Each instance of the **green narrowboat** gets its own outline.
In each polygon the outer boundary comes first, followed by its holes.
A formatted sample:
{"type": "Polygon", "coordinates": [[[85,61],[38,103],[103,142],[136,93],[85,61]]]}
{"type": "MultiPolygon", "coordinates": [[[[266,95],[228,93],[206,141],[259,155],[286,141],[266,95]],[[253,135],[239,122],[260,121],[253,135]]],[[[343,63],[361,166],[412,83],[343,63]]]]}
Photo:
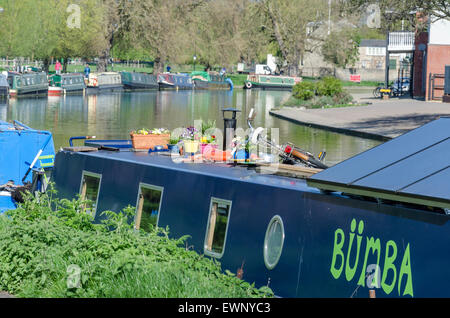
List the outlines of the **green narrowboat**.
{"type": "Polygon", "coordinates": [[[272,75],[259,75],[253,74],[247,76],[247,80],[245,82],[245,88],[249,89],[256,88],[266,89],[283,90],[292,90],[293,86],[302,81],[301,77],[278,76],[272,75]]]}
{"type": "Polygon", "coordinates": [[[120,73],[124,89],[129,90],[148,90],[159,89],[159,85],[158,83],[157,76],[153,74],[134,72],[128,72],[122,71],[120,73]]]}
{"type": "Polygon", "coordinates": [[[195,89],[212,89],[210,90],[219,89],[231,89],[233,85],[232,84],[231,80],[222,75],[217,74],[219,73],[212,72],[196,71],[191,73],[192,80],[193,80],[195,89]]]}
{"type": "Polygon", "coordinates": [[[48,85],[49,87],[47,76],[45,72],[33,73],[26,73],[8,72],[8,81],[10,88],[10,97],[28,95],[48,95],[48,85]]]}
{"type": "Polygon", "coordinates": [[[72,94],[83,93],[86,86],[83,74],[79,73],[69,73],[65,74],[56,74],[51,76],[49,80],[49,90],[48,92],[49,96],[58,96],[68,94],[72,94]]]}

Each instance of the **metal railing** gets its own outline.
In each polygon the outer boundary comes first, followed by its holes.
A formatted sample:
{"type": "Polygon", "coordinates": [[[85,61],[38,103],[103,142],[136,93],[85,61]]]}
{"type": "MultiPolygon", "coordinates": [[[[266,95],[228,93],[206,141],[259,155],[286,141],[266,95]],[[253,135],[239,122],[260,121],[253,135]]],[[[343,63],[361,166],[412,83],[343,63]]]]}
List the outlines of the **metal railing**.
{"type": "Polygon", "coordinates": [[[389,36],[388,49],[390,51],[414,51],[415,47],[415,33],[413,32],[402,31],[400,32],[389,32],[389,36]]]}

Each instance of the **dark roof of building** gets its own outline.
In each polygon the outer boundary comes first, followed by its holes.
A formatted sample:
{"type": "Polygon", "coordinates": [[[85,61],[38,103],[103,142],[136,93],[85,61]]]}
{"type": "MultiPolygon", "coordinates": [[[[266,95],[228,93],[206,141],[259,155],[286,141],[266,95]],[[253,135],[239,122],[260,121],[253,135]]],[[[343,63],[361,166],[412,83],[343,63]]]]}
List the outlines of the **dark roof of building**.
{"type": "Polygon", "coordinates": [[[362,39],[360,45],[360,47],[386,47],[386,40],[380,39],[382,40],[376,39],[362,39]]]}
{"type": "Polygon", "coordinates": [[[347,193],[391,200],[444,208],[450,208],[450,150],[450,118],[443,117],[367,151],[355,156],[332,167],[312,176],[307,182],[311,186],[315,186],[323,190],[340,191],[347,193]]]}

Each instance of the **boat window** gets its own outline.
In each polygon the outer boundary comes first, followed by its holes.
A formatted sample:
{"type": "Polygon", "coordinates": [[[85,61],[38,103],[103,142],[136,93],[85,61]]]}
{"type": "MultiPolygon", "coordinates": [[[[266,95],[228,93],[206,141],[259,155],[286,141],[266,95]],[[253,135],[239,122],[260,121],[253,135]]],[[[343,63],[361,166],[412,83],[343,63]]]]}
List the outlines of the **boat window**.
{"type": "Polygon", "coordinates": [[[223,199],[212,198],[211,200],[209,216],[207,229],[205,241],[204,250],[205,254],[218,258],[222,257],[224,252],[230,213],[231,209],[231,201],[221,200],[223,199]]]}
{"type": "Polygon", "coordinates": [[[276,266],[280,258],[283,249],[284,239],[285,235],[283,222],[280,216],[276,215],[271,220],[267,228],[264,243],[264,252],[263,250],[264,257],[264,261],[267,268],[271,270],[276,266]]]}
{"type": "Polygon", "coordinates": [[[151,232],[153,228],[157,226],[158,222],[163,193],[163,188],[161,187],[145,184],[140,183],[138,197],[136,206],[135,229],[140,229],[146,232],[151,232]]]}
{"type": "Polygon", "coordinates": [[[91,206],[85,206],[86,212],[90,214],[95,217],[98,202],[98,198],[100,190],[101,180],[101,175],[85,171],[83,171],[81,184],[80,189],[80,196],[82,200],[87,200],[91,201],[91,206]]]}

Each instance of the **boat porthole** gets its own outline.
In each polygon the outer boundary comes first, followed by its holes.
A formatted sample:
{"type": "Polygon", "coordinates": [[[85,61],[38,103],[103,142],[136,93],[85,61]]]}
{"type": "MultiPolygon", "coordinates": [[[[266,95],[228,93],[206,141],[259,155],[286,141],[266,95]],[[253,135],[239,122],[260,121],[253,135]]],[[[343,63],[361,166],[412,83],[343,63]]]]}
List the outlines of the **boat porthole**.
{"type": "Polygon", "coordinates": [[[282,253],[285,235],[283,222],[280,216],[276,215],[270,221],[266,231],[263,250],[264,260],[266,267],[270,270],[274,268],[277,264],[279,260],[282,253]]]}

